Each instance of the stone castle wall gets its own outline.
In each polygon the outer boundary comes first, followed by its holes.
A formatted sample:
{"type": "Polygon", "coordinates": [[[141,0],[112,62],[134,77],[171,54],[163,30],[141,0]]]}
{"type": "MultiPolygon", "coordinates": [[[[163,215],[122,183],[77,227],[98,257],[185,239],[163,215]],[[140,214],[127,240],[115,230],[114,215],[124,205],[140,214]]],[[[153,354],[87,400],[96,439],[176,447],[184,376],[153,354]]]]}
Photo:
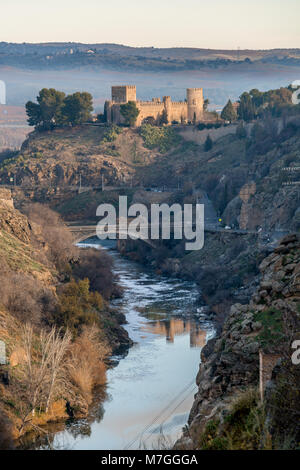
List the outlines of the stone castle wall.
{"type": "Polygon", "coordinates": [[[140,112],[136,122],[136,126],[140,126],[144,120],[151,117],[156,121],[158,121],[165,109],[167,113],[169,123],[176,121],[180,122],[193,121],[199,122],[203,117],[203,106],[204,102],[203,97],[203,92],[202,88],[187,89],[187,100],[173,102],[169,96],[165,96],[162,101],[158,98],[153,98],[152,101],[146,101],[136,100],[136,87],[131,85],[132,86],[112,86],[112,97],[111,101],[106,101],[105,106],[106,119],[108,123],[112,123],[119,124],[123,122],[123,118],[120,112],[120,105],[129,101],[135,101],[136,105],[140,112]]]}
{"type": "Polygon", "coordinates": [[[129,86],[112,86],[111,90],[112,94],[112,101],[116,103],[125,103],[129,101],[136,101],[136,86],[132,85],[127,85],[129,86]]]}

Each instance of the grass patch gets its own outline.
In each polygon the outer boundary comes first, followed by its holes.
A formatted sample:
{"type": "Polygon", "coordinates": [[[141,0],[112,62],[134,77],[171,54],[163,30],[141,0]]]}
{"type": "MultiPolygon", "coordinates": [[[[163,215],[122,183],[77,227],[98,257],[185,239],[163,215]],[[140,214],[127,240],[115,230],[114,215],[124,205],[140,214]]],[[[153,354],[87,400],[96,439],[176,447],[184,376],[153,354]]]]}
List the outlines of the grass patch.
{"type": "Polygon", "coordinates": [[[261,323],[263,327],[262,331],[258,334],[256,338],[262,346],[270,346],[275,345],[278,341],[282,339],[283,335],[283,329],[282,312],[274,308],[270,308],[260,312],[256,312],[254,315],[254,320],[261,323]]]}
{"type": "Polygon", "coordinates": [[[21,271],[29,273],[36,272],[45,272],[46,270],[44,266],[40,263],[34,260],[32,251],[29,246],[28,246],[13,236],[2,230],[0,232],[0,255],[1,259],[5,259],[10,268],[17,271],[21,271]]]}
{"type": "Polygon", "coordinates": [[[206,425],[205,429],[199,439],[200,449],[209,450],[247,450],[266,449],[270,448],[270,442],[268,434],[265,431],[265,411],[259,399],[259,395],[257,390],[252,387],[247,390],[243,391],[236,395],[232,401],[229,411],[222,424],[218,419],[210,420],[206,425]]]}

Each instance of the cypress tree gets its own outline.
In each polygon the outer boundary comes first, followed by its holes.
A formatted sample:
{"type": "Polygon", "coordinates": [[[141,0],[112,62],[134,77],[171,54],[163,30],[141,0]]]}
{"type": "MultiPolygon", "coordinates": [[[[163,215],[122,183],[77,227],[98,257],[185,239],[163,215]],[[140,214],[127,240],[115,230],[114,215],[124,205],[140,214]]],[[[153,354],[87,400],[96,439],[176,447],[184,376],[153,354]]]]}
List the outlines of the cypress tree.
{"type": "Polygon", "coordinates": [[[237,119],[237,115],[236,112],[233,107],[231,100],[229,99],[227,103],[224,107],[221,113],[221,118],[227,121],[231,122],[237,119]]]}

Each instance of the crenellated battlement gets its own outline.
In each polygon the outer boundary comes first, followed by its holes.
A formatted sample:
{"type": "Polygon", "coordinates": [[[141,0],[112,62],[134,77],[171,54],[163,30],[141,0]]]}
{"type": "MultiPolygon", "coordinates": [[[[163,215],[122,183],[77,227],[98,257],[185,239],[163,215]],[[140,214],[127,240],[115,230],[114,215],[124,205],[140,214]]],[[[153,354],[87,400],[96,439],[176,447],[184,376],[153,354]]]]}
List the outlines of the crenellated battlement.
{"type": "Polygon", "coordinates": [[[150,101],[136,100],[136,85],[125,85],[123,86],[112,86],[112,95],[111,100],[105,102],[105,109],[107,122],[113,122],[117,124],[122,123],[122,116],[120,112],[120,105],[135,100],[139,113],[136,124],[138,126],[144,122],[148,122],[151,119],[159,123],[163,114],[170,124],[172,121],[185,122],[183,121],[199,122],[203,117],[203,107],[204,101],[202,88],[188,88],[186,91],[186,101],[172,101],[171,96],[163,96],[162,100],[156,97],[150,101]]]}

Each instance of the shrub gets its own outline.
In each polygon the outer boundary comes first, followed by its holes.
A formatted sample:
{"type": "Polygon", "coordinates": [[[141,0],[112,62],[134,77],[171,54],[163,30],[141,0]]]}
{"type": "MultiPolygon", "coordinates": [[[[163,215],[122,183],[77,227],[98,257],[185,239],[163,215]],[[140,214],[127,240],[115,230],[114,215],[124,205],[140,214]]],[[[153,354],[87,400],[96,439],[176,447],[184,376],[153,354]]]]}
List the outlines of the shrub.
{"type": "Polygon", "coordinates": [[[40,225],[42,231],[43,237],[47,242],[48,253],[48,257],[50,260],[56,267],[60,271],[64,270],[69,261],[77,257],[78,249],[73,244],[73,240],[71,234],[60,218],[58,214],[45,205],[37,203],[28,205],[24,208],[24,212],[28,215],[30,221],[40,225]]]}
{"type": "Polygon", "coordinates": [[[249,389],[241,392],[235,396],[231,403],[231,407],[230,412],[226,419],[227,422],[233,422],[240,419],[239,418],[241,415],[249,413],[252,407],[257,403],[259,398],[257,390],[253,388],[249,388],[249,389]]]}
{"type": "Polygon", "coordinates": [[[104,361],[110,350],[106,344],[99,336],[99,330],[94,326],[90,327],[84,327],[80,336],[75,340],[70,349],[67,364],[68,374],[71,382],[75,388],[82,396],[86,403],[90,404],[92,400],[92,394],[93,388],[97,385],[102,385],[106,383],[106,369],[104,361]]]}
{"type": "Polygon", "coordinates": [[[55,305],[55,300],[54,296],[50,290],[45,288],[41,282],[29,275],[19,273],[15,273],[8,270],[1,275],[0,280],[0,297],[2,305],[16,318],[23,322],[29,322],[33,324],[39,324],[43,319],[55,305]]]}
{"type": "Polygon", "coordinates": [[[63,286],[62,291],[59,296],[59,303],[54,316],[54,321],[57,325],[70,330],[75,338],[81,332],[84,325],[99,325],[100,319],[100,313],[104,307],[104,302],[102,296],[97,292],[90,292],[90,287],[88,278],[80,281],[72,280],[67,284],[63,286]]]}
{"type": "Polygon", "coordinates": [[[217,419],[213,419],[209,421],[199,439],[199,444],[201,449],[210,450],[256,450],[262,448],[266,448],[270,445],[266,431],[265,420],[265,414],[264,409],[260,402],[258,391],[253,388],[249,389],[238,393],[233,399],[223,423],[217,419]]]}
{"type": "Polygon", "coordinates": [[[180,136],[175,132],[175,130],[170,127],[163,127],[153,126],[149,124],[142,124],[140,132],[142,137],[144,141],[146,147],[151,149],[158,148],[160,152],[165,153],[170,150],[174,146],[179,144],[181,140],[180,136]]]}
{"type": "Polygon", "coordinates": [[[209,135],[210,134],[208,134],[204,144],[204,151],[206,152],[212,149],[213,145],[213,142],[209,135]]]}
{"type": "Polygon", "coordinates": [[[108,299],[112,297],[120,296],[121,292],[121,288],[117,285],[115,276],[112,271],[112,258],[103,251],[98,250],[91,248],[81,249],[79,261],[73,265],[73,274],[76,279],[80,279],[89,278],[91,291],[99,291],[104,298],[108,299]]]}
{"type": "Polygon", "coordinates": [[[265,430],[265,410],[260,402],[258,390],[254,388],[248,388],[250,389],[238,393],[232,402],[229,412],[225,420],[224,433],[227,437],[230,444],[229,448],[233,450],[237,449],[248,450],[255,450],[264,447],[265,438],[267,437],[265,430]]]}
{"type": "Polygon", "coordinates": [[[104,134],[101,142],[104,143],[108,142],[112,142],[116,140],[118,136],[122,131],[123,130],[119,127],[115,125],[112,125],[104,134]]]}

